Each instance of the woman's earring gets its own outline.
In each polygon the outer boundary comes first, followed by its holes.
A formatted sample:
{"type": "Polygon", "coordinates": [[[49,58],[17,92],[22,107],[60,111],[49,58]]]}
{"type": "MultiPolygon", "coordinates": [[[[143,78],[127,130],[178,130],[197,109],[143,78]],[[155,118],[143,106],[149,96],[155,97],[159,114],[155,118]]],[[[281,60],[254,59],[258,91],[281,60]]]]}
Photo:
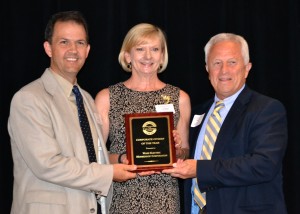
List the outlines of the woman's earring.
{"type": "Polygon", "coordinates": [[[131,62],[127,64],[127,68],[130,69],[132,68],[131,62]]]}
{"type": "Polygon", "coordinates": [[[161,70],[163,66],[161,64],[158,69],[159,72],[161,70]]]}

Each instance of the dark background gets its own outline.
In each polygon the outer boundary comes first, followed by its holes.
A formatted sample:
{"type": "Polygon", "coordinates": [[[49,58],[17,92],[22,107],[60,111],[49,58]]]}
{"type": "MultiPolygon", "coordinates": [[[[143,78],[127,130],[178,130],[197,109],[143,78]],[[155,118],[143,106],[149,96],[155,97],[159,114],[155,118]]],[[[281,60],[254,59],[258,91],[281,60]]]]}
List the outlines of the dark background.
{"type": "Polygon", "coordinates": [[[299,207],[300,152],[299,127],[297,123],[300,117],[297,107],[300,103],[298,94],[300,90],[300,46],[298,41],[300,37],[300,5],[299,0],[170,0],[63,0],[32,0],[22,1],[6,0],[0,2],[0,79],[1,83],[0,116],[0,173],[1,213],[9,213],[12,199],[13,167],[7,125],[10,101],[14,93],[23,86],[41,76],[45,68],[49,66],[49,60],[43,49],[43,37],[45,26],[50,16],[57,11],[70,10],[80,10],[85,16],[89,24],[91,48],[89,57],[83,69],[79,75],[79,84],[94,96],[101,89],[110,85],[128,78],[128,74],[122,70],[117,60],[123,39],[128,30],[134,25],[143,22],[147,22],[158,25],[166,32],[167,36],[169,52],[169,64],[166,70],[158,76],[164,81],[177,86],[189,93],[193,106],[213,96],[213,91],[207,78],[205,68],[203,47],[212,35],[222,32],[232,32],[242,35],[248,41],[250,49],[250,58],[253,64],[247,83],[253,89],[282,101],[288,112],[289,142],[284,163],[284,189],[289,213],[298,213],[299,207]]]}

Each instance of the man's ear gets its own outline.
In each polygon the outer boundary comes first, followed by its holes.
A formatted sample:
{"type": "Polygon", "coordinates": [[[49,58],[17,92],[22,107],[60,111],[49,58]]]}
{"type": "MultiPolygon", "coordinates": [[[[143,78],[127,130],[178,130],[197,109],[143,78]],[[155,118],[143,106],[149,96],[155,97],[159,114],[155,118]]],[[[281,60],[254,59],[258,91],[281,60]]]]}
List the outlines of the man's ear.
{"type": "Polygon", "coordinates": [[[47,55],[51,58],[52,56],[52,51],[50,43],[47,41],[45,41],[43,45],[44,47],[44,49],[47,55]]]}
{"type": "Polygon", "coordinates": [[[252,67],[252,63],[249,62],[246,66],[245,79],[247,78],[250,71],[252,67]]]}
{"type": "Polygon", "coordinates": [[[205,68],[206,69],[208,76],[209,81],[210,80],[210,76],[208,68],[208,65],[206,63],[205,68]]]}

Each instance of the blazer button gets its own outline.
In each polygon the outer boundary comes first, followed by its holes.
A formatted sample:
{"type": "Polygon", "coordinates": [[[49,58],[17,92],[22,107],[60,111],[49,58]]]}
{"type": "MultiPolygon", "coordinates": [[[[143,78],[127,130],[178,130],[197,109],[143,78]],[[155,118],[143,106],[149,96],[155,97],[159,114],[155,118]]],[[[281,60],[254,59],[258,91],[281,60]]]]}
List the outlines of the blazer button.
{"type": "Polygon", "coordinates": [[[93,208],[91,208],[90,211],[90,213],[95,213],[95,209],[93,208]]]}

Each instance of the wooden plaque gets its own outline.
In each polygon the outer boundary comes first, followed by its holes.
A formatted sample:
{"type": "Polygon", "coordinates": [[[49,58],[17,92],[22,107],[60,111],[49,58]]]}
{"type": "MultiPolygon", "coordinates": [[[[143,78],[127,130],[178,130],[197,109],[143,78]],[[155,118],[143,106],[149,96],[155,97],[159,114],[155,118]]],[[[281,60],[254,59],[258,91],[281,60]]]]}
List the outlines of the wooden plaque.
{"type": "Polygon", "coordinates": [[[130,165],[131,164],[137,165],[137,171],[146,171],[151,170],[160,171],[167,168],[173,168],[172,164],[176,162],[176,158],[174,142],[172,131],[174,129],[173,114],[172,112],[162,112],[158,113],[147,113],[125,114],[126,141],[127,156],[130,165]]]}

